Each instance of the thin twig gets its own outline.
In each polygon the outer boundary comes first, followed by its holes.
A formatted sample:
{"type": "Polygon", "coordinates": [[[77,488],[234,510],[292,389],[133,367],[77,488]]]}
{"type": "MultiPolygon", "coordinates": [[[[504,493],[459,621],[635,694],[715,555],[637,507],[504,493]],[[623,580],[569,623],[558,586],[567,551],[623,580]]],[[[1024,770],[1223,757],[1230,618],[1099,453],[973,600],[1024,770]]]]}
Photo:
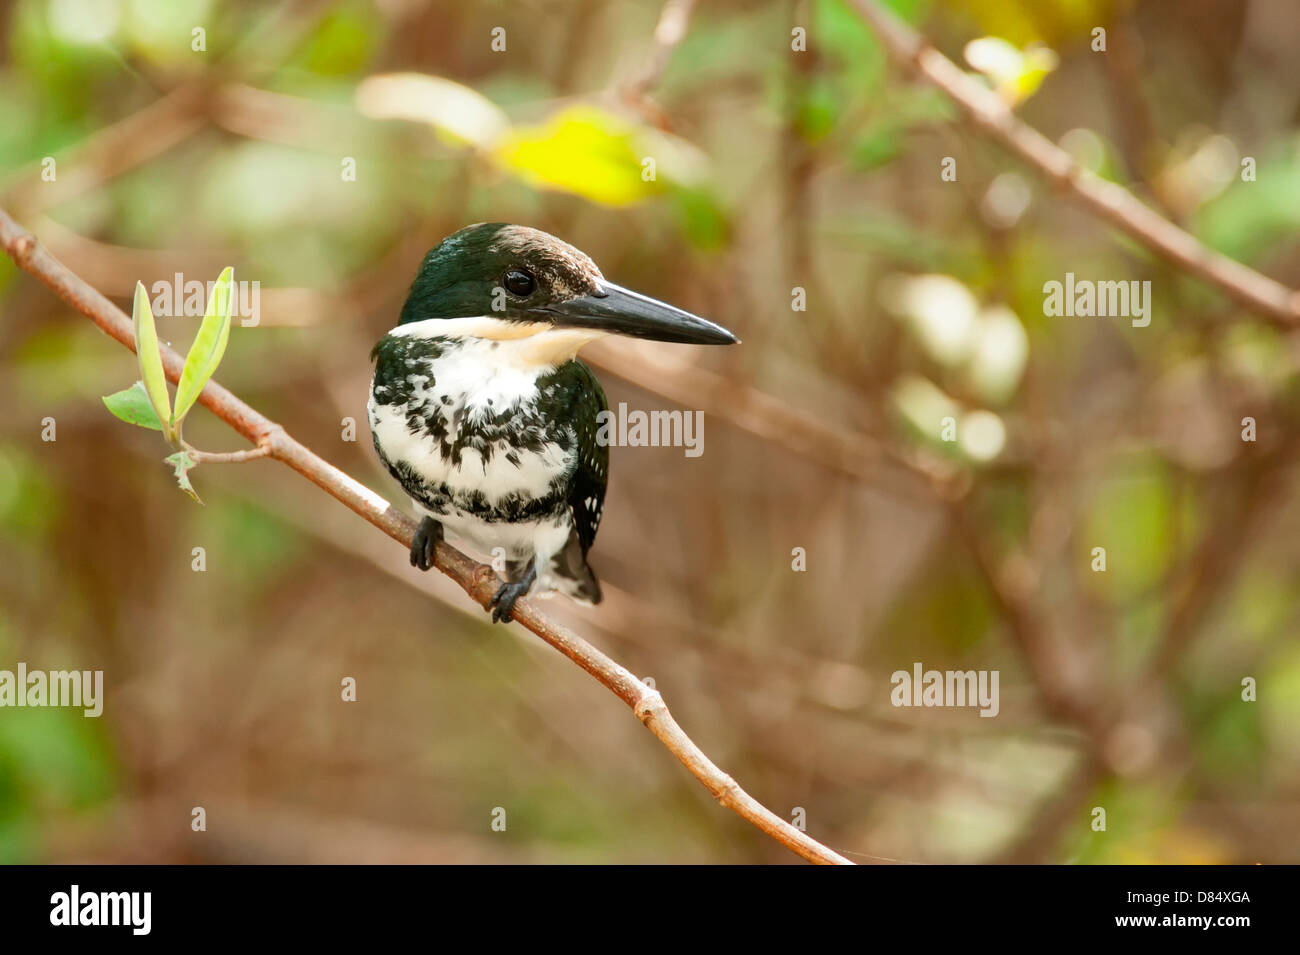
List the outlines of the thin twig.
{"type": "MultiPolygon", "coordinates": [[[[772,838],[811,862],[826,864],[853,864],[767,809],[718,768],[676,723],[659,693],[569,629],[547,618],[532,600],[524,599],[515,604],[514,618],[590,674],[633,709],[636,715],[720,802],[772,838]]],[[[289,466],[409,549],[416,524],[384,499],[296,441],[285,430],[214,381],[208,381],[198,401],[259,448],[269,448],[267,455],[289,466]]],[[[51,255],[37,240],[0,208],[0,245],[21,269],[34,276],[113,338],[134,351],[134,337],[130,318],[51,255]]],[[[499,584],[495,572],[444,543],[438,543],[434,565],[456,582],[486,610],[499,584]]],[[[178,382],[185,359],[167,347],[160,348],[166,377],[178,382]]]]}
{"type": "Polygon", "coordinates": [[[970,77],[911,28],[883,9],[876,0],[852,0],[853,4],[874,29],[890,55],[946,94],[979,132],[995,140],[1091,212],[1178,267],[1225,292],[1232,300],[1285,328],[1300,326],[1300,294],[1255,270],[1206,247],[1200,241],[1153,211],[1120,185],[1105,180],[1078,165],[1070,155],[1034,129],[1016,118],[1008,105],[997,94],[970,77]]]}
{"type": "Polygon", "coordinates": [[[653,35],[653,45],[636,77],[624,87],[624,94],[633,99],[644,98],[660,80],[674,51],[684,38],[691,15],[697,0],[667,0],[662,8],[653,35]]]}
{"type": "Polygon", "coordinates": [[[238,463],[272,456],[272,447],[269,441],[265,441],[254,448],[230,452],[210,452],[199,450],[185,443],[185,449],[193,460],[197,463],[238,463]]]}
{"type": "Polygon", "coordinates": [[[822,416],[791,406],[780,398],[701,367],[667,362],[654,349],[618,348],[597,341],[584,352],[584,359],[637,387],[725,420],[733,427],[779,445],[818,464],[912,500],[929,502],[933,497],[921,481],[942,485],[952,476],[942,462],[931,462],[898,453],[882,441],[840,426],[822,416]]]}

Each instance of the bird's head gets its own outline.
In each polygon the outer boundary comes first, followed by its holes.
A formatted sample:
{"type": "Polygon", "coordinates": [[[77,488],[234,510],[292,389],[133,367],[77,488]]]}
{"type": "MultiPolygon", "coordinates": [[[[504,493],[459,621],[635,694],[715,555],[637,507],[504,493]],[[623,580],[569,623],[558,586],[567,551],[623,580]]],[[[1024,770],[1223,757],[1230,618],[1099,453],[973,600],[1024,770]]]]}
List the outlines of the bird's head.
{"type": "Polygon", "coordinates": [[[593,338],[606,333],[670,342],[698,344],[731,344],[739,341],[730,331],[707,320],[607,281],[590,257],[574,247],[542,231],[504,223],[481,223],[464,228],[446,238],[426,255],[401,313],[401,325],[430,321],[430,332],[440,327],[432,321],[463,320],[455,323],[477,337],[512,339],[558,330],[575,330],[579,338],[593,338]]]}

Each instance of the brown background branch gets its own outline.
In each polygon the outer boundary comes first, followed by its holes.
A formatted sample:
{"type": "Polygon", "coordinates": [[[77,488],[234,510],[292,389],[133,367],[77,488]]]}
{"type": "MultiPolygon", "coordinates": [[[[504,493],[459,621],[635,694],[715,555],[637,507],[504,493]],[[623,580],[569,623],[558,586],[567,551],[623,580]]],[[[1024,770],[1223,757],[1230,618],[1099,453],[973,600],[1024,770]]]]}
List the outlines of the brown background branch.
{"type": "Polygon", "coordinates": [[[885,10],[874,0],[851,0],[859,12],[870,23],[891,57],[908,67],[949,97],[978,131],[996,141],[1092,213],[1182,269],[1225,292],[1232,300],[1283,327],[1300,326],[1300,294],[1255,270],[1213,250],[1139,201],[1130,191],[1079,166],[1071,155],[1019,119],[995,92],[977,82],[933,47],[925,38],[885,10]]]}

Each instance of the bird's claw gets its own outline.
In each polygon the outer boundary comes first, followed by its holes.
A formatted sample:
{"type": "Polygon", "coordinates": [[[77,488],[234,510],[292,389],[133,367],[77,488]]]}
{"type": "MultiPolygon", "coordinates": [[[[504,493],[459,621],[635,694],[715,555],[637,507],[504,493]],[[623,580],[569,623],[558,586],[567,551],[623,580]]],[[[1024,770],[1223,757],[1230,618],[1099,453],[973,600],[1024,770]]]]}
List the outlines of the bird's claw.
{"type": "Polygon", "coordinates": [[[498,588],[489,605],[493,622],[508,622],[512,619],[515,602],[529,590],[532,580],[522,580],[511,583],[504,583],[498,588]]]}
{"type": "Polygon", "coordinates": [[[414,535],[410,550],[410,564],[425,572],[434,565],[434,556],[437,543],[443,539],[443,528],[440,523],[426,516],[421,521],[414,535]]]}

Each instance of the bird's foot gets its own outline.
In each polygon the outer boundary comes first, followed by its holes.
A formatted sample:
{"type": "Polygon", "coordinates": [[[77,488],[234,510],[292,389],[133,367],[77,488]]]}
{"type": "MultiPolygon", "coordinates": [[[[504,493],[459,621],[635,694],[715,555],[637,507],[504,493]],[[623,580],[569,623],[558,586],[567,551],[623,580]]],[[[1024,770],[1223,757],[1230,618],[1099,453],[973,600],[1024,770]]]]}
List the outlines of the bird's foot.
{"type": "Polygon", "coordinates": [[[529,572],[522,578],[516,581],[503,583],[493,597],[489,605],[493,622],[508,622],[512,619],[515,602],[529,591],[536,578],[536,568],[530,568],[529,572]]]}
{"type": "Polygon", "coordinates": [[[414,535],[410,550],[410,564],[426,572],[433,566],[436,544],[444,539],[443,525],[426,515],[421,521],[414,535]]]}

